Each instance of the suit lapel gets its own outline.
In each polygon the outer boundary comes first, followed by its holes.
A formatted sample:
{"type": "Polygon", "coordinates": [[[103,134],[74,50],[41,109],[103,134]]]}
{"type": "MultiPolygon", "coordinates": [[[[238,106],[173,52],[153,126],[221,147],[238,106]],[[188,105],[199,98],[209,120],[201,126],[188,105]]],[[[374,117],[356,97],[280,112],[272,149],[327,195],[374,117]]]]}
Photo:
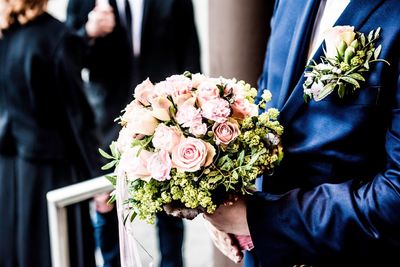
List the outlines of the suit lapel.
{"type": "Polygon", "coordinates": [[[121,22],[121,18],[120,13],[117,2],[115,1],[117,0],[109,0],[110,7],[111,6],[114,10],[114,12],[116,24],[122,25],[121,22]]]}
{"type": "MultiPolygon", "coordinates": [[[[286,126],[300,108],[301,107],[306,105],[306,103],[303,96],[303,83],[305,82],[305,78],[304,75],[302,75],[295,86],[295,87],[292,93],[281,109],[280,118],[284,123],[286,126]]],[[[313,57],[313,60],[318,60],[323,54],[323,50],[322,45],[321,45],[316,52],[313,57]]]]}
{"type": "Polygon", "coordinates": [[[355,30],[359,30],[360,28],[366,21],[369,17],[385,0],[352,0],[334,25],[348,25],[355,26],[355,30]]]}
{"type": "Polygon", "coordinates": [[[278,107],[282,107],[286,101],[293,87],[298,80],[305,64],[309,41],[313,26],[315,17],[317,13],[319,5],[319,1],[314,0],[310,1],[304,1],[304,11],[301,16],[296,22],[296,26],[292,40],[287,62],[286,64],[285,71],[283,75],[284,79],[282,83],[278,105],[278,107]]]}
{"type": "Polygon", "coordinates": [[[142,46],[143,48],[143,37],[145,33],[146,29],[146,26],[148,22],[150,7],[151,3],[149,3],[153,0],[142,0],[144,1],[143,4],[144,4],[143,8],[142,25],[141,36],[142,36],[141,40],[142,46]]]}
{"type": "MultiPolygon", "coordinates": [[[[343,12],[337,21],[336,20],[335,26],[342,25],[346,25],[355,26],[355,30],[359,30],[366,21],[370,15],[374,12],[384,0],[352,0],[343,12]]],[[[303,84],[305,79],[303,74],[298,81],[297,82],[292,93],[290,95],[285,103],[281,106],[281,118],[284,123],[288,124],[289,122],[300,108],[306,104],[303,98],[303,84]]],[[[322,44],[314,55],[312,59],[318,62],[323,54],[322,44]]],[[[303,49],[304,57],[306,54],[306,50],[303,49]]],[[[302,69],[302,74],[305,72],[305,68],[302,69]]],[[[297,40],[300,42],[302,40],[297,40]]]]}
{"type": "Polygon", "coordinates": [[[116,0],[109,0],[109,2],[110,6],[116,9],[118,9],[117,6],[116,0]]]}

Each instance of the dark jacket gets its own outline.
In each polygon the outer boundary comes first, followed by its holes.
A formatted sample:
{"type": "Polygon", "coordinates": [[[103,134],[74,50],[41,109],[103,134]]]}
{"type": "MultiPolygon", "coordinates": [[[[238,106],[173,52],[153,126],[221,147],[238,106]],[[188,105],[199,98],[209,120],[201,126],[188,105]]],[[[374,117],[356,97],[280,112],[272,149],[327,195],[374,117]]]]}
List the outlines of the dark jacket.
{"type": "Polygon", "coordinates": [[[82,91],[82,82],[80,74],[79,52],[82,47],[80,38],[73,36],[63,24],[46,13],[22,27],[16,23],[6,31],[0,43],[0,153],[16,154],[26,158],[35,159],[74,158],[88,178],[91,174],[88,169],[97,162],[96,148],[97,148],[96,138],[93,134],[93,118],[91,110],[82,91]]]}
{"type": "MultiPolygon", "coordinates": [[[[264,176],[262,186],[263,193],[258,193],[249,199],[247,217],[252,238],[255,246],[253,254],[259,261],[261,266],[289,266],[304,264],[312,266],[391,266],[390,260],[397,261],[400,247],[400,68],[399,60],[400,25],[397,17],[392,14],[400,14],[400,2],[396,0],[352,0],[335,24],[354,26],[356,31],[368,34],[373,29],[382,28],[382,34],[377,44],[382,44],[382,57],[392,64],[374,63],[365,75],[366,80],[356,92],[340,99],[335,91],[322,101],[317,102],[313,100],[306,103],[303,98],[304,74],[310,36],[320,0],[279,0],[276,6],[263,73],[259,83],[260,91],[267,88],[271,90],[273,99],[270,105],[278,108],[281,112],[280,119],[285,128],[283,143],[286,152],[282,164],[273,176],[264,176]]],[[[323,52],[322,46],[313,57],[317,62],[323,52]]]]}

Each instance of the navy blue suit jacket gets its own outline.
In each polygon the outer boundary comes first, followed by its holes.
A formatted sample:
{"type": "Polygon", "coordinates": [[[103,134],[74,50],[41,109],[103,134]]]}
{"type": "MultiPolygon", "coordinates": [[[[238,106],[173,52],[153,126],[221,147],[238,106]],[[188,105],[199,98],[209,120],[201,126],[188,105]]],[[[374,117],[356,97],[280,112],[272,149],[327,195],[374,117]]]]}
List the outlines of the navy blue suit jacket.
{"type": "MultiPolygon", "coordinates": [[[[279,0],[276,5],[271,25],[272,29],[267,51],[263,73],[259,81],[260,92],[267,88],[271,90],[274,99],[268,104],[281,110],[280,120],[285,128],[283,143],[285,150],[283,162],[273,176],[263,176],[261,183],[262,192],[257,193],[249,198],[247,216],[251,234],[255,247],[251,254],[259,266],[292,266],[296,264],[305,264],[316,266],[392,266],[385,263],[392,259],[398,262],[397,254],[400,250],[400,94],[399,61],[400,45],[399,0],[352,0],[335,24],[355,26],[355,30],[368,34],[371,30],[381,27],[383,31],[378,43],[382,44],[381,58],[388,60],[392,66],[375,62],[365,77],[366,81],[356,93],[343,99],[339,98],[335,92],[320,102],[311,101],[307,104],[303,99],[303,81],[310,36],[320,0],[279,0]]],[[[321,46],[313,58],[318,61],[323,52],[321,46]]]]}

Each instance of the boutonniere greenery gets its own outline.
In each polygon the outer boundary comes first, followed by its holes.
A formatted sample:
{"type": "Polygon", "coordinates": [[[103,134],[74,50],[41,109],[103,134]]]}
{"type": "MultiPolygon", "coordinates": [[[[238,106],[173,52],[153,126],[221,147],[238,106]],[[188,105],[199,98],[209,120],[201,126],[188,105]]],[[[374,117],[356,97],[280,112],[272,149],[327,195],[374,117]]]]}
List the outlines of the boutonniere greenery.
{"type": "Polygon", "coordinates": [[[312,60],[307,67],[308,69],[305,73],[306,80],[303,85],[305,100],[313,99],[318,102],[336,90],[341,99],[346,95],[350,94],[360,88],[360,83],[365,82],[363,74],[369,71],[371,63],[380,62],[384,62],[390,65],[386,60],[378,58],[381,52],[382,46],[375,46],[375,42],[380,37],[381,27],[371,31],[367,36],[362,33],[354,31],[354,27],[348,26],[336,26],[326,32],[325,39],[326,48],[320,62],[312,60]]]}

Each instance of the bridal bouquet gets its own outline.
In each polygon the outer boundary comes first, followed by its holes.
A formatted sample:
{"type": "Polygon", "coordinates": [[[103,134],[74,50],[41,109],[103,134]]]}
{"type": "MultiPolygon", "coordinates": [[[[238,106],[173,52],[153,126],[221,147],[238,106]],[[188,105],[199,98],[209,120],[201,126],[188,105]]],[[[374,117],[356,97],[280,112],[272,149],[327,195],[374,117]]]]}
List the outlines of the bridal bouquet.
{"type": "Polygon", "coordinates": [[[254,180],[263,173],[272,171],[282,158],[282,151],[280,138],[284,130],[277,119],[279,111],[272,108],[259,115],[258,109],[265,106],[265,102],[271,99],[270,91],[264,92],[262,101],[257,106],[254,102],[257,90],[244,82],[231,79],[207,77],[201,74],[192,74],[187,72],[183,75],[174,75],[156,84],[147,79],[136,87],[133,101],[126,106],[118,120],[121,127],[118,139],[110,145],[111,155],[101,150],[102,155],[111,161],[102,169],[114,169],[113,174],[108,177],[118,189],[119,182],[127,190],[127,196],[124,200],[125,209],[130,213],[125,217],[133,220],[136,216],[150,223],[154,222],[156,213],[165,211],[176,216],[192,219],[200,212],[213,213],[218,206],[232,196],[250,194],[254,189],[254,180]]]}

